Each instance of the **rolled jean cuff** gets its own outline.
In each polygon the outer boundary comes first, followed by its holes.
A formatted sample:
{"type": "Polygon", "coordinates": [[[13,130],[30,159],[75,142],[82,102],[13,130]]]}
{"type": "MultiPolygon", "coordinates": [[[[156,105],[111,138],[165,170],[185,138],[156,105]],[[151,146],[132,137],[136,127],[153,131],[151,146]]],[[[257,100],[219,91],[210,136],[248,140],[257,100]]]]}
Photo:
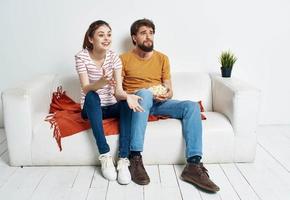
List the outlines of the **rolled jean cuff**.
{"type": "Polygon", "coordinates": [[[186,158],[189,158],[193,156],[198,156],[202,157],[202,152],[194,151],[187,153],[186,158]]]}
{"type": "Polygon", "coordinates": [[[110,148],[105,148],[103,149],[99,149],[99,153],[102,154],[104,154],[110,152],[110,148]]]}
{"type": "Polygon", "coordinates": [[[130,150],[131,151],[136,151],[143,152],[143,148],[141,147],[132,147],[131,145],[130,150]]]}
{"type": "Polygon", "coordinates": [[[118,156],[120,158],[128,158],[129,156],[127,152],[123,153],[125,152],[120,152],[118,156]]]}

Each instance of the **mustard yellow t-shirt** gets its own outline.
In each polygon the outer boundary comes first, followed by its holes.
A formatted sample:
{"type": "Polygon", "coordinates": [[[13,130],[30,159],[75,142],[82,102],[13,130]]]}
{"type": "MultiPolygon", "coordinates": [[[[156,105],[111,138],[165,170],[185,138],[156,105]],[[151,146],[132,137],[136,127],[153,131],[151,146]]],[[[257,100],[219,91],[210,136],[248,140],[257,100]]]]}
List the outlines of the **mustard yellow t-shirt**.
{"type": "Polygon", "coordinates": [[[129,93],[133,93],[138,90],[144,88],[148,88],[152,86],[162,84],[164,80],[170,80],[170,71],[169,60],[167,56],[157,51],[153,51],[153,54],[150,59],[147,60],[143,59],[131,51],[126,53],[125,53],[120,56],[123,66],[122,70],[123,82],[123,87],[125,91],[129,93]]]}

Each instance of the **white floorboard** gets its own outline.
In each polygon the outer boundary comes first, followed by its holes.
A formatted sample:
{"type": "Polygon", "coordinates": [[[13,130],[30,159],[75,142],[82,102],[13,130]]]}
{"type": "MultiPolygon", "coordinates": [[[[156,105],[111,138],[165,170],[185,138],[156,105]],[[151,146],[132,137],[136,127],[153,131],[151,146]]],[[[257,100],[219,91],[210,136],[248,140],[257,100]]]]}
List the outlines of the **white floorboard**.
{"type": "Polygon", "coordinates": [[[78,171],[78,167],[48,167],[48,171],[47,172],[41,180],[40,184],[37,186],[33,194],[32,195],[31,199],[36,200],[43,199],[41,200],[52,199],[67,199],[70,193],[70,188],[72,188],[74,181],[76,178],[78,171]]]}
{"type": "Polygon", "coordinates": [[[214,182],[218,184],[220,188],[220,191],[217,193],[220,197],[220,199],[225,199],[223,200],[229,199],[234,200],[238,200],[240,199],[239,196],[233,187],[231,183],[232,182],[229,182],[228,178],[218,163],[213,165],[205,165],[205,166],[208,170],[210,177],[212,180],[214,182]]]}
{"type": "Polygon", "coordinates": [[[18,168],[4,166],[0,166],[0,188],[2,188],[2,187],[10,178],[18,169],[18,168]]]}
{"type": "Polygon", "coordinates": [[[258,135],[258,140],[260,145],[271,155],[286,168],[289,173],[290,171],[290,138],[289,134],[286,133],[288,132],[280,131],[280,132],[272,128],[266,127],[264,127],[259,129],[265,133],[258,135]],[[269,129],[266,131],[264,130],[269,129]]]}
{"type": "Polygon", "coordinates": [[[123,200],[130,199],[139,200],[143,200],[143,195],[144,197],[143,190],[143,186],[138,185],[134,183],[132,183],[128,185],[121,185],[116,181],[110,181],[108,187],[107,193],[106,200],[116,200],[114,199],[123,200]]]}
{"type": "Polygon", "coordinates": [[[100,167],[95,167],[94,169],[94,173],[93,178],[90,185],[91,188],[103,189],[107,189],[108,187],[109,182],[105,179],[103,178],[101,174],[101,170],[100,167]]]}
{"type": "Polygon", "coordinates": [[[8,181],[0,188],[0,194],[4,196],[8,199],[14,200],[21,199],[30,199],[35,189],[39,183],[41,179],[46,173],[48,169],[49,168],[32,167],[28,167],[26,168],[19,168],[10,176],[8,181]]]}
{"type": "Polygon", "coordinates": [[[249,184],[245,178],[240,172],[236,165],[233,163],[229,164],[222,164],[220,165],[228,179],[234,189],[238,195],[240,199],[249,200],[259,200],[259,198],[253,189],[249,184]]]}
{"type": "Polygon", "coordinates": [[[150,184],[145,186],[144,187],[144,199],[147,200],[162,199],[162,193],[160,192],[162,188],[161,187],[161,183],[159,170],[159,166],[157,165],[154,165],[150,166],[145,166],[145,168],[150,178],[150,184]]]}
{"type": "Polygon", "coordinates": [[[0,127],[0,144],[4,141],[6,140],[6,136],[3,128],[2,130],[0,127]]]}
{"type": "Polygon", "coordinates": [[[218,193],[214,194],[204,192],[192,185],[181,180],[180,178],[184,165],[159,165],[145,166],[151,180],[150,184],[146,186],[141,186],[131,183],[128,186],[120,185],[115,181],[109,182],[103,178],[100,171],[100,167],[88,166],[39,167],[10,167],[8,163],[9,162],[6,137],[3,129],[0,129],[0,199],[7,200],[26,200],[92,200],[129,199],[140,200],[189,200],[193,199],[200,200],[289,200],[290,198],[290,126],[263,126],[258,128],[258,140],[257,155],[254,163],[245,163],[213,164],[205,165],[209,172],[210,177],[219,185],[221,189],[218,193]]]}
{"type": "Polygon", "coordinates": [[[6,140],[4,141],[0,144],[0,156],[2,156],[7,150],[7,144],[6,140]]]}
{"type": "Polygon", "coordinates": [[[264,200],[268,200],[289,199],[290,197],[290,193],[289,182],[290,184],[289,173],[285,169],[270,156],[258,145],[257,152],[257,157],[255,162],[251,164],[237,164],[238,168],[247,180],[259,197],[264,200]]]}
{"type": "Polygon", "coordinates": [[[0,167],[3,166],[8,166],[8,162],[9,160],[7,146],[6,136],[4,130],[5,129],[0,129],[0,167]]]}
{"type": "Polygon", "coordinates": [[[80,167],[79,167],[77,175],[73,183],[73,184],[72,188],[69,188],[69,194],[67,199],[70,200],[85,200],[87,197],[88,196],[91,183],[95,171],[95,167],[91,166],[82,166],[80,167]]]}
{"type": "Polygon", "coordinates": [[[106,194],[107,188],[90,188],[89,191],[87,198],[87,200],[105,200],[106,198],[106,194]]]}
{"type": "Polygon", "coordinates": [[[182,199],[178,184],[175,172],[174,167],[173,165],[159,165],[159,169],[161,186],[161,197],[162,199],[175,200],[180,200],[182,199]]]}
{"type": "Polygon", "coordinates": [[[6,150],[0,157],[0,168],[1,166],[4,167],[5,166],[6,167],[10,166],[8,165],[9,161],[8,151],[6,150]]]}
{"type": "Polygon", "coordinates": [[[185,166],[186,165],[174,165],[175,170],[177,177],[177,179],[181,194],[183,200],[189,200],[196,199],[194,200],[199,200],[203,199],[201,197],[200,191],[194,186],[188,183],[181,180],[180,177],[181,174],[185,166]]]}

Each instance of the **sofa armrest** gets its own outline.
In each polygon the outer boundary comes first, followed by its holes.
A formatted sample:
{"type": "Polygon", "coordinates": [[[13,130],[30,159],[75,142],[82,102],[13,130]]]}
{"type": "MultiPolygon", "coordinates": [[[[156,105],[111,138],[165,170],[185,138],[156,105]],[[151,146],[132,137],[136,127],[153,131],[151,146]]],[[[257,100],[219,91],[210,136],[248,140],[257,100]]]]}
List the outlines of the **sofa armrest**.
{"type": "Polygon", "coordinates": [[[219,76],[214,76],[213,74],[212,79],[213,105],[213,109],[215,112],[219,112],[225,115],[230,121],[232,125],[235,135],[240,137],[251,136],[251,134],[254,134],[257,126],[258,116],[260,104],[260,100],[261,92],[257,89],[242,81],[235,78],[223,78],[219,76]]]}
{"type": "Polygon", "coordinates": [[[55,75],[51,74],[49,75],[41,75],[29,81],[27,81],[17,87],[5,90],[2,94],[3,107],[5,131],[6,133],[8,149],[10,161],[10,165],[14,166],[27,165],[32,165],[31,152],[32,130],[33,130],[34,122],[39,115],[39,113],[48,113],[51,97],[55,75]]]}

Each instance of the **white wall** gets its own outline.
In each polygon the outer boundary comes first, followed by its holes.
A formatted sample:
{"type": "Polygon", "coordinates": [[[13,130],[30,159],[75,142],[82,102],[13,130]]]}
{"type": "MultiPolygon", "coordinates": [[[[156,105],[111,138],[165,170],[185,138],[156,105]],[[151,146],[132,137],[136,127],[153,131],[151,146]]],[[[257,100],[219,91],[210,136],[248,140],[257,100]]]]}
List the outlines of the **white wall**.
{"type": "Polygon", "coordinates": [[[113,48],[120,53],[131,47],[129,35],[129,27],[134,20],[145,17],[153,20],[156,24],[155,47],[170,57],[172,71],[201,71],[219,73],[219,67],[218,58],[222,50],[230,49],[237,55],[238,59],[232,75],[248,82],[262,90],[263,96],[261,107],[260,124],[290,124],[288,114],[290,110],[290,79],[288,74],[290,65],[289,55],[290,49],[290,0],[254,0],[184,1],[152,0],[140,1],[126,0],[122,1],[118,0],[84,0],[80,1],[64,0],[52,0],[48,1],[34,0],[11,0],[7,1],[1,0],[0,5],[0,23],[1,27],[0,36],[0,65],[1,69],[0,76],[0,92],[12,86],[18,81],[28,79],[40,73],[74,73],[74,56],[81,48],[84,33],[91,22],[98,19],[108,20],[113,29],[113,48]]]}

